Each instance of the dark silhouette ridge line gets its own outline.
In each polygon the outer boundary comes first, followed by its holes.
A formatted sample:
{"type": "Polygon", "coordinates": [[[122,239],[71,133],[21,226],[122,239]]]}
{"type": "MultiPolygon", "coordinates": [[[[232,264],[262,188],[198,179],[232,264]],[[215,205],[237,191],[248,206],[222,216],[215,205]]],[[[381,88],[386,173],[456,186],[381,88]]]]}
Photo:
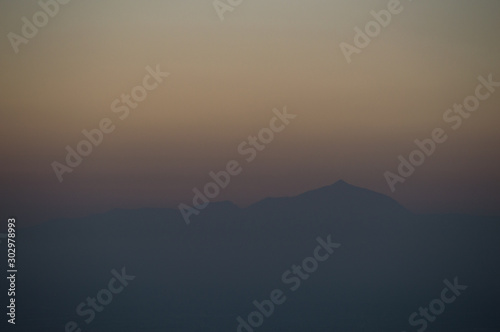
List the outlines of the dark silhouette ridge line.
{"type": "MultiPolygon", "coordinates": [[[[246,212],[263,207],[267,205],[282,203],[293,203],[294,201],[305,200],[313,201],[319,198],[330,200],[334,203],[337,199],[347,195],[362,197],[366,199],[371,198],[379,200],[383,203],[415,216],[426,217],[466,217],[499,218],[494,215],[488,216],[449,212],[451,213],[415,213],[402,205],[394,199],[385,194],[362,187],[357,186],[340,179],[332,184],[309,190],[296,195],[286,196],[272,196],[264,198],[244,207],[239,206],[232,201],[228,200],[217,201],[211,202],[205,209],[201,211],[201,215],[209,211],[220,208],[229,208],[237,211],[246,212]]],[[[106,215],[118,213],[132,213],[151,212],[155,211],[162,214],[169,213],[182,215],[176,207],[141,207],[139,208],[117,208],[111,209],[105,212],[91,214],[79,217],[59,218],[49,219],[36,225],[26,227],[33,229],[48,223],[69,222],[67,221],[76,222],[79,220],[98,217],[102,217],[106,215]]]]}

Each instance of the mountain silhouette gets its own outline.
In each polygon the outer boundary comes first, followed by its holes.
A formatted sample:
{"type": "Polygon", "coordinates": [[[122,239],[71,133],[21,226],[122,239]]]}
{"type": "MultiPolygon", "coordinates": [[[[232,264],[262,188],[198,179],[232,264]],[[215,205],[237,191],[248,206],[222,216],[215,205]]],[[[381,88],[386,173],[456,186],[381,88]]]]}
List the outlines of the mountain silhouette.
{"type": "Polygon", "coordinates": [[[187,226],[177,209],[148,208],[131,210],[118,209],[84,218],[62,219],[18,231],[19,280],[18,285],[18,323],[16,327],[19,331],[64,331],[66,322],[74,321],[85,331],[237,331],[239,317],[246,318],[256,308],[252,302],[268,300],[273,289],[283,289],[287,301],[277,307],[256,331],[417,331],[417,327],[409,325],[409,315],[441,295],[444,280],[457,279],[468,288],[432,322],[428,323],[426,331],[500,331],[499,276],[500,218],[459,215],[420,215],[412,213],[385,195],[339,181],[333,184],[292,197],[267,198],[246,208],[240,208],[230,202],[211,203],[187,226]],[[106,287],[111,277],[110,270],[123,268],[136,278],[88,324],[75,311],[79,304],[106,287]],[[312,255],[318,240],[329,237],[341,246],[293,291],[282,280],[283,273],[312,255]]]}

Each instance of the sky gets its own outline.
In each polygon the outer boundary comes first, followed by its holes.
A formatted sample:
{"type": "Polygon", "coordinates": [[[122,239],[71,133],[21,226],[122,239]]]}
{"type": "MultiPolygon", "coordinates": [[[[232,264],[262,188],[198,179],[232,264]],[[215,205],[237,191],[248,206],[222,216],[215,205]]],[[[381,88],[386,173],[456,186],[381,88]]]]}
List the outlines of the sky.
{"type": "Polygon", "coordinates": [[[219,16],[212,1],[180,0],[176,1],[74,0],[62,5],[33,36],[15,46],[8,34],[23,37],[24,16],[30,23],[41,8],[39,2],[0,0],[0,94],[1,128],[0,199],[3,218],[14,215],[28,226],[56,218],[84,216],[117,208],[172,207],[193,201],[193,188],[201,188],[211,180],[208,172],[224,170],[231,159],[239,161],[242,169],[213,201],[230,200],[243,207],[270,196],[293,196],[340,180],[386,194],[416,213],[459,213],[500,215],[500,159],[498,155],[500,90],[490,94],[456,131],[442,117],[447,110],[475,93],[479,75],[500,82],[500,2],[493,0],[401,1],[399,14],[392,14],[390,23],[347,60],[340,44],[354,45],[355,30],[374,20],[371,12],[387,9],[390,1],[264,0],[246,1],[219,16]],[[398,173],[399,155],[408,157],[416,147],[414,141],[429,138],[435,128],[443,129],[448,138],[402,183],[397,183],[393,192],[384,176],[385,172],[398,173]],[[85,138],[81,131],[98,128],[103,119],[110,119],[114,128],[71,173],[64,173],[60,182],[52,163],[65,164],[66,146],[74,148],[85,138]],[[284,109],[297,116],[249,163],[238,150],[239,145],[268,126],[276,111],[284,109]],[[113,102],[142,84],[148,68],[170,73],[122,120],[111,108],[113,102]]]}

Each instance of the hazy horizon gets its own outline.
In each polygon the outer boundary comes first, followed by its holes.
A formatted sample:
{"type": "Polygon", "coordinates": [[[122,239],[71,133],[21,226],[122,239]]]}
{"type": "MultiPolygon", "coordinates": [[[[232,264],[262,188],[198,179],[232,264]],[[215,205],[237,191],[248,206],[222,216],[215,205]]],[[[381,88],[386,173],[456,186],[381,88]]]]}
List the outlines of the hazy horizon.
{"type": "Polygon", "coordinates": [[[30,19],[40,8],[38,3],[0,1],[0,32],[3,36],[0,57],[4,69],[0,78],[2,121],[1,197],[3,215],[16,215],[22,224],[31,225],[53,218],[84,216],[117,208],[172,207],[192,201],[193,191],[211,180],[208,172],[222,170],[230,160],[239,160],[243,169],[217,197],[244,207],[269,196],[293,196],[340,180],[388,195],[415,213],[466,213],[474,215],[500,215],[500,160],[498,156],[500,91],[494,93],[455,131],[443,119],[444,112],[474,93],[480,76],[500,81],[499,2],[491,0],[476,3],[464,0],[432,2],[400,1],[404,8],[377,37],[348,63],[339,45],[353,42],[356,27],[362,27],[373,18],[370,12],[386,9],[389,1],[246,1],[220,19],[211,1],[106,1],[69,2],[27,43],[19,44],[17,54],[8,39],[8,33],[22,34],[23,16],[30,19]],[[429,138],[436,127],[445,129],[448,139],[392,193],[384,177],[384,171],[396,172],[399,154],[406,157],[415,147],[415,140],[429,138]],[[54,161],[64,163],[67,145],[74,148],[83,139],[82,130],[96,129],[103,118],[110,118],[116,127],[89,156],[60,182],[51,166],[54,161]],[[274,109],[284,109],[298,116],[249,164],[238,151],[239,144],[269,125],[274,109]],[[111,109],[112,102],[142,83],[148,67],[170,73],[123,121],[111,109]]]}

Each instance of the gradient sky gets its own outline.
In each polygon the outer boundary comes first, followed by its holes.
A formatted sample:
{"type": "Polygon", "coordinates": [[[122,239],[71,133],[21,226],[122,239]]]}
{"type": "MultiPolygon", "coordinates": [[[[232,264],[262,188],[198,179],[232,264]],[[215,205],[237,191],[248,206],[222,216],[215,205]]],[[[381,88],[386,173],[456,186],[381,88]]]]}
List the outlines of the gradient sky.
{"type": "Polygon", "coordinates": [[[16,215],[27,225],[53,218],[82,216],[115,208],[176,207],[179,202],[190,203],[193,187],[202,187],[209,179],[208,172],[222,170],[230,159],[244,160],[237,152],[238,144],[267,125],[275,107],[299,116],[231,182],[216,200],[231,200],[243,207],[265,197],[294,195],[344,179],[349,183],[387,194],[414,212],[464,212],[474,214],[500,214],[500,160],[498,156],[500,89],[454,132],[441,119],[445,110],[474,92],[478,76],[491,74],[500,82],[500,1],[401,1],[405,9],[348,65],[338,45],[342,42],[352,43],[356,26],[363,27],[372,18],[369,11],[384,9],[389,1],[265,0],[246,1],[220,21],[211,1],[124,1],[71,1],[15,55],[7,36],[10,31],[20,34],[23,16],[30,17],[40,9],[36,1],[0,1],[1,65],[0,85],[2,216],[16,215]],[[435,127],[445,128],[450,138],[392,194],[382,174],[386,171],[396,172],[398,154],[408,155],[415,147],[413,140],[427,138],[435,127]],[[60,184],[50,164],[54,161],[64,162],[66,144],[74,147],[83,138],[81,130],[95,128],[102,118],[112,118],[117,128],[60,184]],[[143,81],[146,66],[157,66],[172,74],[123,122],[110,109],[111,102],[143,81]]]}

